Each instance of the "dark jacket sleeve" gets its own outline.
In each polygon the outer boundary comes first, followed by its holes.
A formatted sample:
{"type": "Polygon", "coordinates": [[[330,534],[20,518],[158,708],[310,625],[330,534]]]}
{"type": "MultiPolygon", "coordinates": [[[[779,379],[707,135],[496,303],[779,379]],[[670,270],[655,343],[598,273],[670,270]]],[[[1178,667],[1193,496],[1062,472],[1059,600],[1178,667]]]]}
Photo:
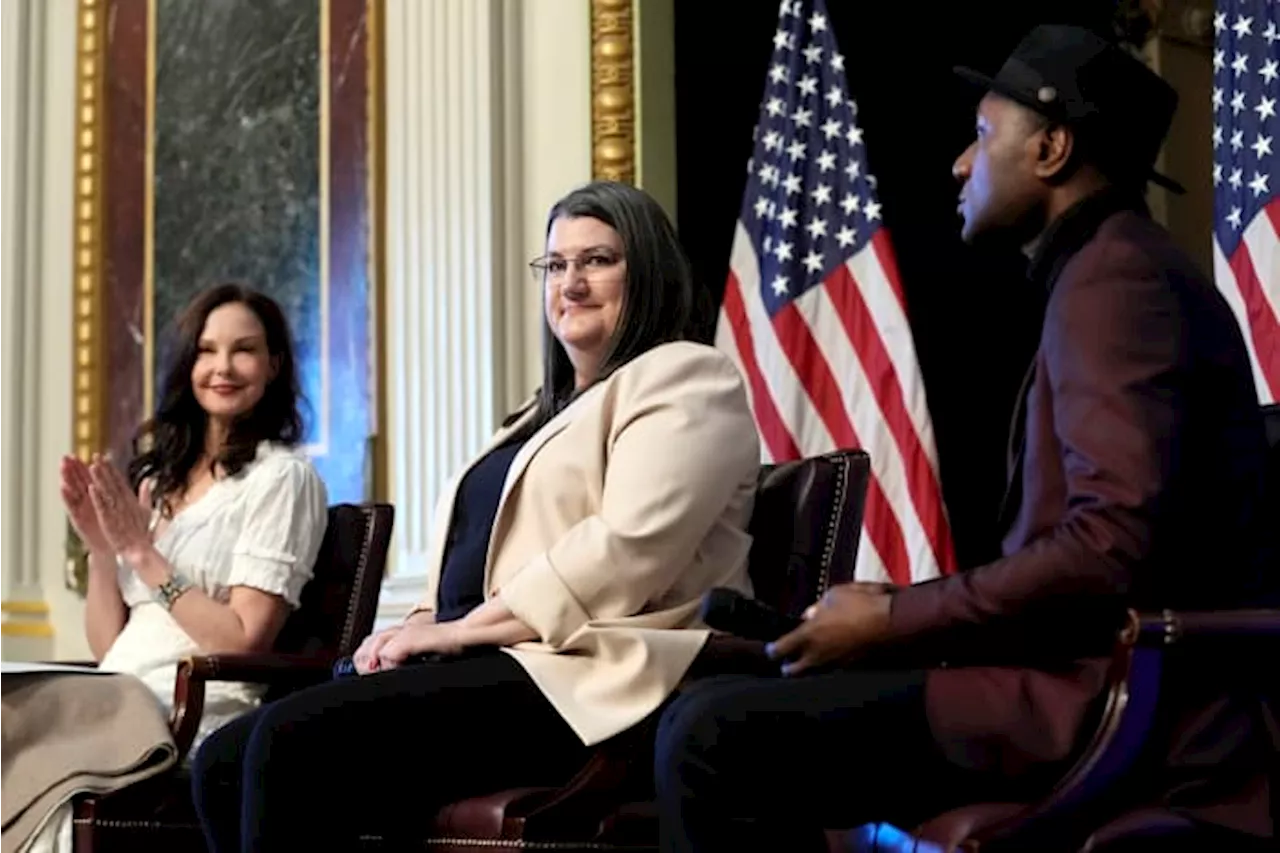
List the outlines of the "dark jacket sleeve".
{"type": "Polygon", "coordinates": [[[1064,270],[1047,307],[1041,350],[1052,400],[1054,429],[1061,450],[1067,493],[1066,513],[1052,529],[1019,551],[976,569],[899,591],[893,600],[891,626],[894,640],[931,639],[962,643],[976,627],[1007,623],[1056,625],[1116,611],[1151,551],[1154,530],[1170,483],[1179,475],[1181,430],[1185,407],[1182,309],[1177,294],[1154,270],[1126,256],[1124,245],[1090,247],[1064,270]]]}

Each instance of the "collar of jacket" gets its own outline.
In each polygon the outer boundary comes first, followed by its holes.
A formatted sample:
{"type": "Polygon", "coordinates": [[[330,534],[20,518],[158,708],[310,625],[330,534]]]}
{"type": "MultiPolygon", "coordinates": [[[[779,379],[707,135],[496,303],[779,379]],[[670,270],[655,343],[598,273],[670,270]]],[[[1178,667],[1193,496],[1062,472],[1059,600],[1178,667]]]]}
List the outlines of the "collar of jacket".
{"type": "Polygon", "coordinates": [[[1114,213],[1127,210],[1149,215],[1145,202],[1140,196],[1108,189],[1090,195],[1073,205],[1048,226],[1029,262],[1028,278],[1050,291],[1067,262],[1092,238],[1102,223],[1114,213]]]}

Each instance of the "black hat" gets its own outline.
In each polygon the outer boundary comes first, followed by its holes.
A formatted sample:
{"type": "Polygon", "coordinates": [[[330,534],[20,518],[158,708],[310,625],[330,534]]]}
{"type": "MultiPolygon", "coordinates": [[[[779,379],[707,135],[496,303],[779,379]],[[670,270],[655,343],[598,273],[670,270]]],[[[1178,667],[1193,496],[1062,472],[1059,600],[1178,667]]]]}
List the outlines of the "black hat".
{"type": "MultiPolygon", "coordinates": [[[[1151,168],[1168,131],[1179,99],[1174,89],[1140,60],[1094,31],[1070,25],[1044,25],[1036,27],[1021,41],[993,79],[969,68],[957,67],[955,72],[965,79],[1011,99],[1055,121],[1089,130],[1118,161],[1140,168],[1151,168]]],[[[1179,183],[1151,169],[1149,179],[1179,194],[1186,191],[1179,183]]]]}

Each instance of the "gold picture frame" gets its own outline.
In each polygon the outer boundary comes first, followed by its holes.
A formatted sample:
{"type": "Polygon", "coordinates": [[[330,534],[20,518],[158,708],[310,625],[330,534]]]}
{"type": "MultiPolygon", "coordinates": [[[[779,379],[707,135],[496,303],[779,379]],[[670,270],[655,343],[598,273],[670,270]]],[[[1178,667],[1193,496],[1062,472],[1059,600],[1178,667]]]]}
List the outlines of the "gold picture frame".
{"type": "Polygon", "coordinates": [[[632,0],[591,0],[591,83],[592,173],[594,178],[634,184],[636,180],[636,108],[634,22],[632,0]]]}
{"type": "MultiPolygon", "coordinates": [[[[155,227],[158,10],[163,0],[77,0],[75,127],[72,418],[73,453],[86,460],[96,453],[110,452],[123,463],[132,430],[153,407],[156,342],[155,227]]],[[[384,380],[381,356],[384,253],[382,244],[383,140],[382,0],[315,0],[319,42],[306,41],[319,62],[310,98],[319,98],[320,135],[314,195],[309,196],[319,221],[312,258],[317,269],[320,304],[306,308],[321,326],[312,343],[315,429],[311,445],[334,502],[381,499],[386,481],[379,426],[384,420],[384,380]]],[[[66,585],[83,594],[87,555],[68,528],[66,585]]]]}

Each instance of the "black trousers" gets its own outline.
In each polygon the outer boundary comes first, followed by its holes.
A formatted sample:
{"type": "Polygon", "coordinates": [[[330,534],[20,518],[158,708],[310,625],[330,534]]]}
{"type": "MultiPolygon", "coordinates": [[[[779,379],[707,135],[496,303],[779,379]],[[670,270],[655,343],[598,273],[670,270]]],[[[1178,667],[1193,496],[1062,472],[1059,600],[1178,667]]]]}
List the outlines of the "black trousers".
{"type": "Polygon", "coordinates": [[[507,788],[562,784],[581,767],[589,752],[515,661],[499,651],[337,680],[299,691],[228,724],[206,739],[191,762],[196,809],[213,853],[355,849],[362,833],[409,840],[415,832],[420,836],[436,809],[450,802],[507,788]]]}
{"type": "Polygon", "coordinates": [[[666,853],[755,850],[826,851],[823,829],[844,829],[884,820],[905,829],[937,813],[985,797],[981,784],[950,764],[935,745],[925,714],[922,672],[841,672],[792,678],[727,676],[700,682],[678,695],[660,721],[655,762],[662,849],[666,853]]]}

